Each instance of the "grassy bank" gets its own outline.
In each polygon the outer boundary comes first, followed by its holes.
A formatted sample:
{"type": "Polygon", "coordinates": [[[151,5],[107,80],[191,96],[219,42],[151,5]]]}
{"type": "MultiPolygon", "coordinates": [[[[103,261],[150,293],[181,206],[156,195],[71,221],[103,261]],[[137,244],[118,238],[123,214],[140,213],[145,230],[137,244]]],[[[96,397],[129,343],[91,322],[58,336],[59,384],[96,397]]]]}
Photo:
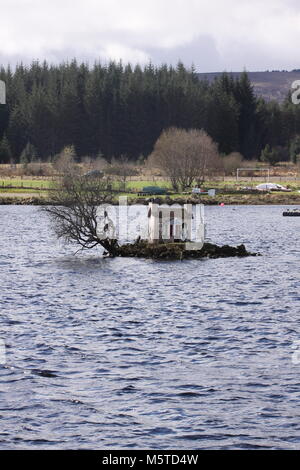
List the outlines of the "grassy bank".
{"type": "MultiPolygon", "coordinates": [[[[120,195],[127,195],[129,204],[148,204],[150,199],[154,199],[160,203],[202,203],[206,205],[217,205],[221,204],[230,205],[262,205],[266,204],[283,205],[300,205],[300,181],[280,181],[281,184],[289,187],[292,191],[288,193],[280,192],[267,193],[257,192],[244,192],[240,191],[241,187],[255,187],[260,181],[244,181],[239,183],[231,178],[224,181],[210,181],[204,184],[207,189],[212,188],[218,189],[216,197],[210,197],[206,195],[192,195],[191,193],[171,194],[168,196],[162,196],[152,197],[138,196],[138,194],[145,186],[159,186],[171,190],[170,182],[163,180],[157,182],[142,180],[136,181],[128,181],[126,185],[126,192],[120,193],[120,195]]],[[[10,178],[0,179],[0,204],[39,205],[49,204],[48,195],[48,191],[53,185],[53,179],[40,178],[25,178],[10,178]]],[[[115,203],[118,203],[118,194],[115,195],[115,203]]],[[[116,181],[115,189],[119,188],[116,181]]]]}
{"type": "MultiPolygon", "coordinates": [[[[132,205],[135,204],[147,205],[152,200],[161,204],[166,203],[171,204],[178,203],[182,204],[189,203],[209,205],[218,205],[222,204],[229,205],[300,205],[300,193],[273,193],[271,194],[238,194],[240,195],[221,194],[215,197],[201,196],[201,197],[178,195],[170,197],[161,196],[153,198],[137,197],[131,194],[128,195],[128,204],[132,205]]],[[[39,194],[33,193],[26,194],[24,193],[17,194],[1,193],[0,191],[0,205],[46,205],[50,202],[47,197],[47,193],[45,192],[39,194]]],[[[115,196],[115,203],[118,204],[118,198],[115,196]]]]}

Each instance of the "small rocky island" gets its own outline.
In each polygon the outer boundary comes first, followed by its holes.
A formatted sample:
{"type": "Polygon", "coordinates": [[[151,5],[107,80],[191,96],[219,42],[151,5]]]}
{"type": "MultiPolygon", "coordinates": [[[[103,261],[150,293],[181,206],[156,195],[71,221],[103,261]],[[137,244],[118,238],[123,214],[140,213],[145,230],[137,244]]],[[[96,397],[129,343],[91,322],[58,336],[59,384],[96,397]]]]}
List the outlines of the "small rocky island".
{"type": "Polygon", "coordinates": [[[203,204],[158,204],[154,202],[149,202],[147,218],[147,231],[142,231],[143,235],[140,235],[140,222],[134,218],[130,219],[126,204],[122,200],[114,212],[115,219],[112,214],[110,195],[103,192],[102,181],[88,181],[76,178],[66,178],[61,189],[53,191],[52,204],[42,209],[51,216],[57,236],[71,243],[79,244],[82,249],[91,249],[100,245],[104,250],[104,257],[118,257],[139,258],[159,260],[185,260],[194,259],[240,257],[257,256],[257,254],[248,252],[243,244],[235,247],[226,245],[222,246],[207,242],[204,209],[203,204]],[[128,240],[127,244],[122,244],[119,240],[128,240]]]}
{"type": "MultiPolygon", "coordinates": [[[[191,259],[239,257],[258,256],[254,253],[248,252],[243,244],[236,247],[232,247],[227,245],[221,246],[205,242],[204,206],[200,205],[196,206],[185,204],[184,206],[175,204],[171,205],[159,205],[152,202],[149,204],[148,217],[148,240],[143,240],[139,237],[135,242],[122,245],[120,245],[116,239],[113,251],[113,256],[120,257],[130,257],[161,260],[184,260],[191,259]],[[193,232],[195,237],[193,242],[193,236],[193,232]]],[[[106,252],[105,256],[112,256],[112,253],[106,252]]]]}
{"type": "Polygon", "coordinates": [[[212,258],[210,259],[233,257],[239,257],[258,256],[257,254],[248,252],[243,244],[236,247],[232,247],[227,245],[221,246],[205,242],[201,250],[187,250],[185,242],[171,243],[151,244],[146,240],[139,240],[132,244],[127,244],[116,248],[116,256],[123,257],[131,257],[160,260],[180,260],[195,259],[212,258]]]}

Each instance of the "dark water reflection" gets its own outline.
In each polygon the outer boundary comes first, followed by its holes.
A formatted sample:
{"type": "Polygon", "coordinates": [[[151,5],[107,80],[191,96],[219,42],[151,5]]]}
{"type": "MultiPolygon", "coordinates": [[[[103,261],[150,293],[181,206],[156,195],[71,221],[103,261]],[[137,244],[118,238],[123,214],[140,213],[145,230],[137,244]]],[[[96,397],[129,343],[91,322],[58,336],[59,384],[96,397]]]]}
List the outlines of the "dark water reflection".
{"type": "Polygon", "coordinates": [[[213,241],[234,244],[244,242],[251,251],[259,251],[264,255],[259,258],[214,260],[162,263],[142,260],[101,259],[99,251],[73,257],[74,249],[57,244],[49,229],[46,218],[35,207],[1,207],[0,212],[1,235],[0,258],[1,307],[0,336],[6,343],[7,363],[0,366],[0,449],[67,448],[149,448],[238,449],[259,448],[298,449],[300,441],[300,365],[292,363],[295,341],[299,341],[300,289],[299,285],[300,219],[282,217],[282,207],[214,207],[205,209],[209,236],[213,241]]]}

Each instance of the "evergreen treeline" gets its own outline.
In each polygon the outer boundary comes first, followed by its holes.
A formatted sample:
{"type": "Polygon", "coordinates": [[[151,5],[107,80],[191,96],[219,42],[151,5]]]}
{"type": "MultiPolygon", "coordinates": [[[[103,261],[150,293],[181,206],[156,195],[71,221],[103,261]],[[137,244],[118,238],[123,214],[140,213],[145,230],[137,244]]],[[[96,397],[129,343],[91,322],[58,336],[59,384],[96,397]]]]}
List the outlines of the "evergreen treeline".
{"type": "Polygon", "coordinates": [[[9,68],[0,68],[0,79],[7,83],[7,106],[0,106],[0,162],[17,161],[32,147],[35,158],[45,160],[61,151],[66,145],[74,145],[78,157],[102,155],[108,159],[125,155],[132,159],[149,155],[162,130],[171,127],[204,129],[219,145],[220,152],[227,153],[238,151],[246,158],[259,158],[265,148],[281,148],[281,155],[288,160],[290,147],[300,131],[300,107],[293,105],[288,98],[282,106],[275,102],[268,103],[255,97],[246,72],[238,80],[225,73],[212,84],[199,80],[195,70],[187,70],[180,62],[176,68],[165,65],[156,68],[151,64],[143,68],[112,62],[107,65],[96,64],[92,68],[74,61],[56,66],[35,62],[29,67],[20,65],[13,71],[9,68]]]}

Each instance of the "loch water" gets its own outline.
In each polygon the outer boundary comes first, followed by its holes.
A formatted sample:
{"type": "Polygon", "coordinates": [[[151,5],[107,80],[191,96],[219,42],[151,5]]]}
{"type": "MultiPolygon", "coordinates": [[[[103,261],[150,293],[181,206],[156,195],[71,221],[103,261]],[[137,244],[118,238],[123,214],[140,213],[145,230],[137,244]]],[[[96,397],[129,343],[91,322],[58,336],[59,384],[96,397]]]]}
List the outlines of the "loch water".
{"type": "MultiPolygon", "coordinates": [[[[259,257],[167,262],[137,259],[102,259],[100,249],[74,256],[75,248],[58,243],[50,229],[47,216],[36,207],[0,206],[0,449],[286,449],[300,449],[300,279],[299,272],[300,250],[300,218],[283,218],[282,213],[286,206],[246,206],[206,207],[207,236],[214,242],[235,245],[245,243],[248,250],[261,253],[259,257]]],[[[146,222],[146,208],[141,208],[139,216],[146,222]]]]}

